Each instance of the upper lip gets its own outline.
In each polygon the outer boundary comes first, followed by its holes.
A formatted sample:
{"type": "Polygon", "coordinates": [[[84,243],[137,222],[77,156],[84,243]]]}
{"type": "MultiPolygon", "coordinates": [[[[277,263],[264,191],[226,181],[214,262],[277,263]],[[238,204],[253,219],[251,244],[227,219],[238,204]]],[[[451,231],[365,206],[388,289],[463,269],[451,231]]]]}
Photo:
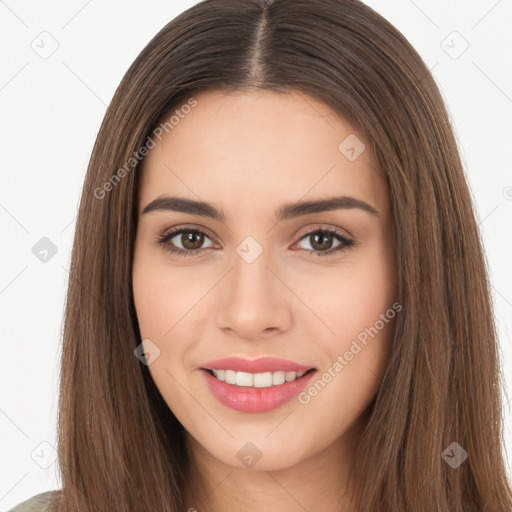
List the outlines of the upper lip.
{"type": "Polygon", "coordinates": [[[232,370],[250,373],[260,373],[282,371],[293,371],[297,372],[311,370],[312,366],[303,365],[289,360],[267,356],[256,359],[250,359],[233,356],[209,361],[203,364],[202,368],[211,370],[216,369],[232,370]]]}

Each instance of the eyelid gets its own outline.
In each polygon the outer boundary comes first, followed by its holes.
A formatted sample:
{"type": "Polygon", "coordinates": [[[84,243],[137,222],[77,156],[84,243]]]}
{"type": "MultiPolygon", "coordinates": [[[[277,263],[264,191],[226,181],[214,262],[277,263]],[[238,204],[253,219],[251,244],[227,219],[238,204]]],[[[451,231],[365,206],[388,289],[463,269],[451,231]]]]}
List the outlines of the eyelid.
{"type": "Polygon", "coordinates": [[[174,237],[181,231],[192,231],[202,232],[209,237],[213,241],[215,241],[215,237],[208,228],[198,224],[192,226],[185,224],[183,225],[177,225],[170,228],[165,229],[159,237],[160,238],[166,237],[167,235],[172,233],[174,237]]]}
{"type": "Polygon", "coordinates": [[[332,231],[336,232],[341,235],[348,239],[354,240],[354,237],[345,229],[325,223],[321,223],[319,224],[315,224],[313,227],[304,229],[302,228],[293,235],[293,238],[297,238],[301,239],[305,236],[320,230],[332,231]]]}

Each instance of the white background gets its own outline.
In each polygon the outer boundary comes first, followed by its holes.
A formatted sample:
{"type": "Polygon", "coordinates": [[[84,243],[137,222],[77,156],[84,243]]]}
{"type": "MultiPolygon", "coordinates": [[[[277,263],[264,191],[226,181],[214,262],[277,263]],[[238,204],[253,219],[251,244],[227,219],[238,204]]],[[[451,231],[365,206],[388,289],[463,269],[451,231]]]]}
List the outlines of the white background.
{"type": "MultiPolygon", "coordinates": [[[[196,3],[192,0],[108,1],[91,0],[45,1],[0,0],[0,135],[2,159],[0,165],[0,218],[1,236],[0,267],[0,336],[2,355],[0,362],[0,510],[7,510],[38,492],[61,488],[56,463],[52,463],[57,410],[61,326],[78,199],[92,147],[107,106],[124,73],[151,37],[176,15],[196,3]],[[42,237],[47,237],[57,246],[57,254],[44,264],[32,252],[32,248],[42,237]],[[34,50],[44,37],[45,49],[58,44],[57,50],[44,60],[34,50]],[[51,464],[47,470],[37,464],[51,464]]],[[[511,320],[512,316],[512,176],[511,169],[512,81],[511,28],[512,0],[447,1],[401,0],[390,2],[366,1],[405,34],[432,70],[446,101],[462,152],[490,268],[502,354],[509,390],[512,378],[511,320]],[[453,58],[465,47],[464,39],[470,47],[457,58],[453,58]]],[[[510,403],[505,409],[507,452],[512,455],[510,403]]]]}

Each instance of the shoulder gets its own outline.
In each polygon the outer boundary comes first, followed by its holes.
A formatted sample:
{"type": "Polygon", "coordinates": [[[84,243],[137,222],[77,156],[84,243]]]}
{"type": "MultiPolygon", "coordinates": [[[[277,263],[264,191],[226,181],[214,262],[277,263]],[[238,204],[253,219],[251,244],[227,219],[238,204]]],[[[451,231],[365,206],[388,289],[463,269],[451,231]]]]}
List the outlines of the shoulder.
{"type": "Polygon", "coordinates": [[[55,490],[51,491],[48,491],[35,495],[27,500],[22,502],[7,512],[50,512],[51,509],[50,506],[60,495],[61,490],[55,490]]]}

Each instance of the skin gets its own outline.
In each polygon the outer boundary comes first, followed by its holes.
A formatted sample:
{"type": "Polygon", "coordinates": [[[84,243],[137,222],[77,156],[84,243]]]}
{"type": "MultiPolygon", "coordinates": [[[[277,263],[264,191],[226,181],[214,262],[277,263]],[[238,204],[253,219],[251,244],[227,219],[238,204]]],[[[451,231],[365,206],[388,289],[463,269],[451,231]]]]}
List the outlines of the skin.
{"type": "Polygon", "coordinates": [[[194,468],[189,484],[201,501],[188,492],[188,506],[199,510],[292,511],[316,510],[320,503],[324,512],[354,509],[348,495],[347,479],[357,443],[368,418],[364,411],[376,393],[386,367],[394,320],[389,321],[336,375],[307,405],[295,398],[276,409],[262,413],[246,413],[226,408],[208,391],[200,367],[208,360],[234,355],[252,359],[269,354],[315,367],[318,373],[312,383],[334,364],[363,330],[373,325],[396,301],[397,287],[389,196],[376,156],[363,136],[321,102],[296,91],[285,94],[262,91],[228,93],[215,91],[194,96],[198,103],[148,154],[143,162],[133,274],[133,293],[142,339],[150,339],[161,353],[147,368],[165,401],[187,431],[187,446],[194,468]],[[379,218],[357,208],[319,212],[274,223],[274,212],[287,202],[328,198],[334,195],[348,195],[367,202],[379,212],[379,218]],[[207,201],[225,212],[226,221],[171,211],[142,212],[146,205],[162,194],[207,201]],[[202,245],[177,235],[169,243],[178,247],[207,249],[197,256],[184,257],[167,252],[154,240],[178,226],[207,232],[202,245]],[[356,243],[352,248],[320,256],[317,252],[333,250],[341,243],[331,235],[319,246],[308,232],[321,227],[334,228],[356,243]],[[349,134],[356,134],[367,148],[352,162],[337,147],[349,134]],[[264,248],[262,254],[249,265],[235,250],[250,235],[264,248]],[[250,469],[236,455],[250,441],[261,451],[262,458],[250,469]]]}

